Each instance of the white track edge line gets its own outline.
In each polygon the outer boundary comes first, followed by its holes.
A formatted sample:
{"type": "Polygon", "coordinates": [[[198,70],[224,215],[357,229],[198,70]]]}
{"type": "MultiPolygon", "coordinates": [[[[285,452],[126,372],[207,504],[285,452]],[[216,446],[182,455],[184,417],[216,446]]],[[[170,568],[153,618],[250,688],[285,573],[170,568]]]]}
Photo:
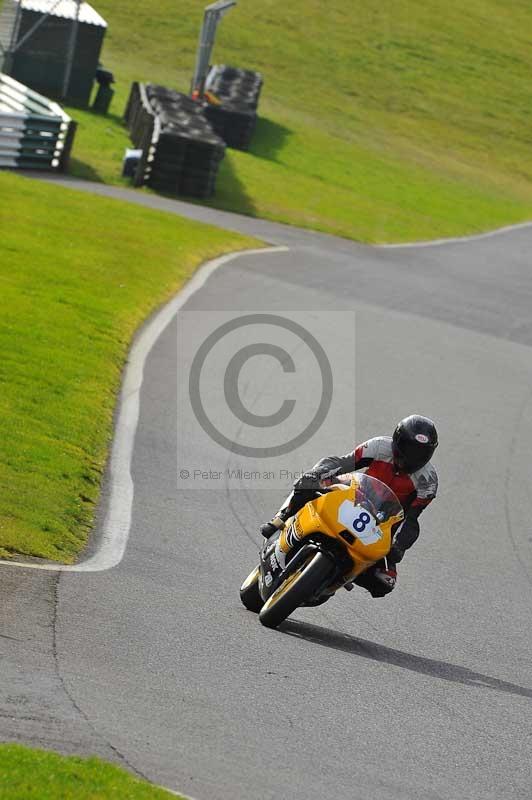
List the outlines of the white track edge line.
{"type": "Polygon", "coordinates": [[[140,396],[146,360],[155,343],[183,306],[207,281],[214,272],[226,263],[242,256],[270,254],[289,251],[289,247],[277,246],[233,252],[204,263],[173,299],[164,306],[135,338],[128,355],[117,406],[118,410],[108,470],[109,499],[100,539],[96,552],[84,561],[74,565],[65,565],[48,562],[37,563],[8,560],[0,560],[0,565],[58,572],[99,572],[117,566],[124,556],[129,536],[131,522],[134,488],[131,472],[131,464],[139,416],[140,396]]]}
{"type": "Polygon", "coordinates": [[[152,784],[158,788],[167,792],[172,795],[173,795],[183,799],[181,800],[194,800],[196,799],[189,796],[174,790],[168,788],[168,787],[152,784]]]}
{"type": "Polygon", "coordinates": [[[478,234],[460,237],[454,237],[423,241],[419,241],[407,243],[399,243],[395,244],[391,243],[369,245],[377,249],[420,248],[472,242],[508,233],[511,233],[517,230],[527,228],[532,226],[532,221],[518,223],[498,228],[478,234]]]}

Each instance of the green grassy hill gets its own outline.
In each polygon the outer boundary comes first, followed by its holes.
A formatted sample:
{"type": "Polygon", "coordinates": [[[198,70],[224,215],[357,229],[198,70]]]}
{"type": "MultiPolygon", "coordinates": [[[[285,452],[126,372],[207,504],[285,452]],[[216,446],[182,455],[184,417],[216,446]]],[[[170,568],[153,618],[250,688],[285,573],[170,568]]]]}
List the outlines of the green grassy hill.
{"type": "MultiPolygon", "coordinates": [[[[532,5],[524,0],[514,0],[508,4],[487,0],[412,3],[405,0],[358,0],[293,0],[289,4],[281,0],[241,0],[221,24],[214,61],[261,70],[266,78],[258,133],[250,154],[230,151],[222,167],[218,193],[212,205],[370,241],[400,240],[457,235],[532,217],[532,50],[529,33],[532,28],[532,5]]],[[[117,182],[127,134],[119,125],[131,80],[157,81],[188,92],[205,0],[147,0],[134,6],[124,0],[97,0],[95,5],[110,24],[103,59],[116,75],[119,88],[112,109],[114,115],[106,120],[84,113],[75,153],[77,174],[117,182]]]]}

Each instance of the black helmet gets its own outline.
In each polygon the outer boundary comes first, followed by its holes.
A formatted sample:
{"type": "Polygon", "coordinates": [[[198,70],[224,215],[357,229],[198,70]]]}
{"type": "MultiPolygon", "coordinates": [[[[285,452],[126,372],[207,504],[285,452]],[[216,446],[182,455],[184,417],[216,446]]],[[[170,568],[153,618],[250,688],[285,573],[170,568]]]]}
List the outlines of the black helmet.
{"type": "Polygon", "coordinates": [[[411,415],[399,422],[393,434],[392,445],[394,465],[400,472],[413,473],[420,469],[429,461],[438,445],[438,435],[433,421],[426,417],[418,415],[411,415]]]}

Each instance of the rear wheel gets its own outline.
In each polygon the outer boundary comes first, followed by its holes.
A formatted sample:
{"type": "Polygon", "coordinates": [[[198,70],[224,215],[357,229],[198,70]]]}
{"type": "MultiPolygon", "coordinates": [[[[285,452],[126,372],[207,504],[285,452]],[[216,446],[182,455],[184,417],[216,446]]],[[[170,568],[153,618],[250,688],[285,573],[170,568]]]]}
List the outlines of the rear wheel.
{"type": "Polygon", "coordinates": [[[283,621],[299,606],[315,593],[333,571],[333,567],[329,558],[324,553],[319,552],[309,556],[308,560],[290,574],[263,605],[259,615],[260,622],[267,627],[275,628],[283,621]]]}
{"type": "Polygon", "coordinates": [[[260,595],[258,586],[259,574],[259,566],[257,566],[245,580],[240,589],[240,597],[243,604],[247,609],[257,614],[261,609],[263,605],[263,601],[260,595]]]}

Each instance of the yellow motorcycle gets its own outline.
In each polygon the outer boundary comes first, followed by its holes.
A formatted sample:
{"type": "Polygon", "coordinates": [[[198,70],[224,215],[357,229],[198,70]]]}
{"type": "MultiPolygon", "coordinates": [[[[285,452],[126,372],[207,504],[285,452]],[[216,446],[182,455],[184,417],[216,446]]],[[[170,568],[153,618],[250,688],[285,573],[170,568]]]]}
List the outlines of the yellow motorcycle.
{"type": "Polygon", "coordinates": [[[388,555],[392,545],[394,526],[403,520],[404,514],[401,504],[391,489],[379,480],[363,473],[354,472],[341,477],[334,485],[325,489],[286,522],[285,527],[266,542],[260,552],[260,563],[245,580],[240,589],[241,600],[247,609],[259,614],[259,621],[267,627],[275,628],[299,607],[320,605],[342,588],[351,589],[359,576],[369,568],[388,555]]]}

